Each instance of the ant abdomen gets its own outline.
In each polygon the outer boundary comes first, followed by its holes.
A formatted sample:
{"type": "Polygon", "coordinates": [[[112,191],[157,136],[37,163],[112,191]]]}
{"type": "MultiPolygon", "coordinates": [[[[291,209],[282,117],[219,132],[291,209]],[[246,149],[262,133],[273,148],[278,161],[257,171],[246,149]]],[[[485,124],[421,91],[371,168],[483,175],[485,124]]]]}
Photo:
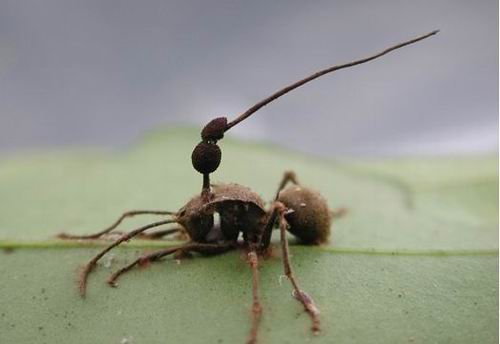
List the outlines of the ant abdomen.
{"type": "Polygon", "coordinates": [[[317,245],[326,243],[329,239],[331,222],[332,219],[331,212],[324,197],[318,192],[302,186],[303,185],[294,185],[286,188],[279,193],[278,200],[282,203],[290,210],[285,216],[289,226],[288,231],[298,238],[301,243],[311,245],[317,245]]]}

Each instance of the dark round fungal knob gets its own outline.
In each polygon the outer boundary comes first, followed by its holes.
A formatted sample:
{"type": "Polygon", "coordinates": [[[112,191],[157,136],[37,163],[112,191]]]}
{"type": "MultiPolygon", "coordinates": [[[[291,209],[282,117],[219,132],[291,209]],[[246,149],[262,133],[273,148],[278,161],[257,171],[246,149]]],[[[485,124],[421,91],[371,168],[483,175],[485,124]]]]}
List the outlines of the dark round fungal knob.
{"type": "Polygon", "coordinates": [[[200,142],[193,151],[192,156],[192,162],[193,166],[199,173],[204,174],[208,174],[213,172],[217,169],[220,164],[222,154],[220,148],[216,144],[212,143],[204,142],[200,142]]]}
{"type": "Polygon", "coordinates": [[[227,117],[220,117],[212,120],[203,128],[201,132],[201,136],[204,141],[217,141],[223,138],[227,125],[227,117]]]}
{"type": "Polygon", "coordinates": [[[294,185],[282,190],[279,194],[278,200],[284,204],[289,209],[293,211],[286,215],[285,217],[289,225],[288,231],[298,238],[300,242],[304,244],[315,245],[326,243],[329,239],[331,222],[331,213],[326,201],[319,193],[308,188],[298,185],[294,185]]]}

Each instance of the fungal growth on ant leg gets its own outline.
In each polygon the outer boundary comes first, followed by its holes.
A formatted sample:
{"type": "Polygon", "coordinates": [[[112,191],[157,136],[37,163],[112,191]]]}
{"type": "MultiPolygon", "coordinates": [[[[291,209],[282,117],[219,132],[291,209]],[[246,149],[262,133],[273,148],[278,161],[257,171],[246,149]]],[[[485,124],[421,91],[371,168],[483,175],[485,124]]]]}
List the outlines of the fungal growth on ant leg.
{"type": "Polygon", "coordinates": [[[438,30],[392,46],[372,56],[321,70],[280,90],[256,104],[230,122],[224,117],[219,117],[210,121],[201,131],[201,141],[194,149],[191,157],[193,166],[203,177],[201,193],[195,196],[176,212],[157,210],[138,210],[125,212],[114,224],[92,235],[72,235],[63,233],[58,236],[64,239],[99,239],[110,235],[125,218],[144,214],[164,216],[169,218],[140,227],[127,233],[121,233],[119,237],[91,259],[83,268],[79,280],[79,289],[82,297],[86,295],[87,281],[90,273],[96,268],[98,261],[112,249],[133,238],[139,238],[157,240],[174,233],[184,233],[190,239],[185,244],[173,247],[169,247],[144,255],[112,274],[108,280],[109,285],[116,288],[118,279],[136,266],[149,262],[156,262],[169,255],[185,256],[194,253],[205,255],[215,255],[239,248],[246,251],[252,274],[252,294],[253,300],[251,324],[247,343],[257,343],[259,325],[264,311],[259,295],[259,258],[267,253],[270,247],[273,230],[277,225],[280,232],[281,251],[284,273],[291,283],[294,297],[300,302],[311,320],[311,329],[314,334],[320,333],[320,312],[312,297],[299,287],[298,279],[293,272],[287,238],[287,231],[296,237],[299,242],[308,245],[321,245],[328,241],[332,218],[339,216],[346,211],[342,209],[335,212],[330,210],[324,197],[319,193],[300,184],[294,172],[285,172],[274,198],[267,210],[261,197],[249,188],[238,184],[223,184],[211,185],[210,174],[216,171],[220,164],[222,156],[221,150],[217,144],[224,136],[226,132],[268,104],[289,92],[328,73],[366,63],[398,49],[420,41],[438,33],[438,30]],[[175,223],[176,227],[156,231],[149,234],[145,231],[175,223]],[[241,232],[244,241],[237,241],[241,232]]]}

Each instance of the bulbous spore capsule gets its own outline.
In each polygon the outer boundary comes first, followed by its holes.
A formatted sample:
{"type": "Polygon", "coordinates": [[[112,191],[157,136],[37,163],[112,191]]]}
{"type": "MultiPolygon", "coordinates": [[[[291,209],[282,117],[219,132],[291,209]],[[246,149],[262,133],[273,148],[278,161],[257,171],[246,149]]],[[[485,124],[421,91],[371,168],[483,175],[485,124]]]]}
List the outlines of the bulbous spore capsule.
{"type": "Polygon", "coordinates": [[[220,164],[222,155],[220,148],[216,144],[207,142],[200,142],[195,148],[192,153],[192,162],[193,166],[199,173],[204,174],[208,174],[213,172],[217,169],[220,164]]]}
{"type": "Polygon", "coordinates": [[[294,185],[282,190],[279,194],[278,200],[284,204],[288,208],[293,210],[285,216],[289,226],[288,230],[300,240],[302,244],[317,245],[322,244],[327,242],[330,235],[331,217],[331,213],[326,201],[319,193],[303,186],[294,185]]]}
{"type": "Polygon", "coordinates": [[[203,128],[201,132],[201,136],[204,141],[218,141],[224,137],[224,133],[227,127],[227,117],[220,117],[212,120],[203,128]]]}

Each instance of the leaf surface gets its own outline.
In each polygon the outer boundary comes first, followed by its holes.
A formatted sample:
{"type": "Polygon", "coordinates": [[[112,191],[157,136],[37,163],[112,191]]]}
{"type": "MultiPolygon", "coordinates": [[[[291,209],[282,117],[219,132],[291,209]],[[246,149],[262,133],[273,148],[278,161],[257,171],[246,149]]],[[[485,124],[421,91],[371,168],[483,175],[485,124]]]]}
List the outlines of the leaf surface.
{"type": "MultiPolygon", "coordinates": [[[[291,294],[291,287],[284,277],[278,249],[274,258],[261,262],[261,287],[264,309],[261,343],[357,343],[498,342],[498,159],[494,157],[475,157],[420,159],[401,159],[390,161],[327,161],[290,152],[266,145],[245,143],[228,138],[220,143],[223,151],[222,165],[213,177],[215,182],[237,182],[250,187],[270,201],[285,170],[294,170],[302,182],[320,191],[329,201],[331,208],[347,207],[348,214],[334,222],[331,244],[322,248],[291,246],[293,263],[301,285],[315,300],[322,312],[323,332],[316,338],[308,332],[309,320],[291,294]]],[[[143,253],[174,243],[138,241],[113,251],[89,278],[89,296],[85,299],[78,298],[76,284],[77,268],[99,250],[94,244],[60,242],[53,237],[59,232],[91,233],[110,224],[126,209],[153,209],[176,210],[201,189],[201,176],[191,169],[190,153],[198,139],[197,131],[185,129],[158,131],[135,148],[125,152],[72,151],[18,156],[0,161],[0,244],[6,254],[0,253],[0,343],[9,343],[117,343],[244,343],[249,329],[249,311],[251,303],[251,273],[240,252],[235,252],[216,257],[185,260],[180,264],[170,259],[124,276],[118,289],[107,288],[106,275],[143,253]]],[[[157,218],[146,216],[124,222],[122,229],[128,230],[157,218]]]]}

